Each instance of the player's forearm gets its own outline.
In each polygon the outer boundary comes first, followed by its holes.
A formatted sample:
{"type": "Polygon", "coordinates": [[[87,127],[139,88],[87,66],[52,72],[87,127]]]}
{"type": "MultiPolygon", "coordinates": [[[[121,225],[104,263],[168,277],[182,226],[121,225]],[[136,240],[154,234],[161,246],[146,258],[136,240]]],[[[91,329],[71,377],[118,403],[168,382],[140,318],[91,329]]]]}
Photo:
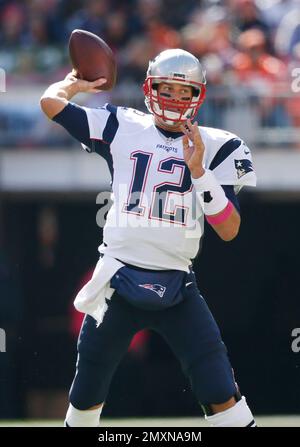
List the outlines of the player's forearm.
{"type": "MultiPolygon", "coordinates": [[[[230,241],[234,239],[238,234],[241,221],[240,215],[239,214],[235,208],[233,207],[231,212],[227,218],[225,220],[220,223],[216,224],[211,224],[212,227],[216,232],[221,239],[225,241],[230,241]]],[[[224,214],[224,210],[219,213],[215,215],[209,217],[217,218],[222,215],[223,212],[224,214]]]]}
{"type": "Polygon", "coordinates": [[[65,80],[55,83],[49,86],[44,93],[41,98],[40,103],[42,109],[47,116],[51,119],[60,112],[61,112],[68,103],[69,100],[79,92],[77,82],[69,79],[65,79],[65,80]]]}
{"type": "Polygon", "coordinates": [[[204,174],[196,177],[192,176],[192,181],[196,191],[196,196],[197,198],[199,193],[199,200],[204,212],[207,221],[224,241],[230,241],[238,234],[240,223],[240,216],[233,204],[227,197],[222,187],[217,180],[213,172],[209,170],[204,170],[204,174]]]}
{"type": "Polygon", "coordinates": [[[100,87],[106,83],[107,79],[102,77],[93,81],[88,81],[79,79],[76,77],[74,72],[70,72],[64,80],[51,85],[45,92],[42,97],[40,103],[42,109],[47,116],[51,119],[65,108],[69,100],[79,92],[93,93],[97,93],[101,92],[100,87]]]}

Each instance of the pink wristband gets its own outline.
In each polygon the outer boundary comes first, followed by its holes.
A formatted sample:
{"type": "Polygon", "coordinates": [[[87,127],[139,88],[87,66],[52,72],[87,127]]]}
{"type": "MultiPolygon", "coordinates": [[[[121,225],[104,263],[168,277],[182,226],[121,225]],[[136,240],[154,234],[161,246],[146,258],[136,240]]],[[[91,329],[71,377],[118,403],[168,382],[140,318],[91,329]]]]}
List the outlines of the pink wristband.
{"type": "Polygon", "coordinates": [[[234,207],[233,206],[232,202],[228,200],[228,204],[227,205],[221,213],[216,216],[206,216],[206,218],[207,222],[211,225],[216,225],[220,224],[226,220],[227,220],[230,215],[231,214],[234,207]]]}

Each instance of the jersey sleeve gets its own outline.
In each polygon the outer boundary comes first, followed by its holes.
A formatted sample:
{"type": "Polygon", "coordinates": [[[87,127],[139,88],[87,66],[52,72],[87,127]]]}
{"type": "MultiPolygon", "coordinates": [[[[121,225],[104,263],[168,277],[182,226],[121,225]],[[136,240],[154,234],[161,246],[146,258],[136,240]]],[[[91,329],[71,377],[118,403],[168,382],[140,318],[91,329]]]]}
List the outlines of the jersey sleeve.
{"type": "Polygon", "coordinates": [[[114,138],[118,129],[119,125],[117,117],[117,107],[107,104],[103,107],[94,109],[80,106],[70,102],[62,111],[53,118],[53,120],[64,127],[73,137],[79,141],[87,152],[95,152],[102,156],[106,148],[110,145],[114,138]]]}
{"type": "Polygon", "coordinates": [[[208,168],[213,171],[217,179],[221,185],[233,185],[236,193],[238,193],[243,186],[256,186],[256,175],[254,169],[250,150],[240,138],[231,134],[232,137],[226,141],[221,143],[214,157],[209,163],[208,168]]]}
{"type": "Polygon", "coordinates": [[[234,186],[230,185],[221,185],[228,200],[229,199],[235,207],[238,212],[240,213],[240,207],[239,203],[238,198],[234,189],[234,186]]]}
{"type": "Polygon", "coordinates": [[[89,108],[81,107],[86,113],[88,123],[90,139],[92,143],[90,148],[92,152],[98,152],[97,149],[98,143],[109,145],[112,143],[118,130],[119,126],[119,121],[117,115],[118,107],[114,106],[110,104],[105,104],[105,106],[98,108],[89,108]]]}
{"type": "Polygon", "coordinates": [[[53,117],[52,120],[59,124],[67,130],[69,134],[80,142],[86,145],[90,145],[90,137],[88,124],[87,117],[86,113],[83,108],[77,105],[72,103],[68,103],[63,110],[53,117]]]}

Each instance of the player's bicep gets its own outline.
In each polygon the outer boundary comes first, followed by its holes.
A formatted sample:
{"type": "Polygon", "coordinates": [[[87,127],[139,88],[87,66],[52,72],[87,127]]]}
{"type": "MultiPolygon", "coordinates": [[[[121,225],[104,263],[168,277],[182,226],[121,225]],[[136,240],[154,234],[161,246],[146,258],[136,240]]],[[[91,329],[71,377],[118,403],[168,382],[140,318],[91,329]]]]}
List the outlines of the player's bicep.
{"type": "Polygon", "coordinates": [[[86,146],[92,150],[93,141],[91,140],[90,135],[88,120],[86,111],[81,107],[75,104],[69,102],[65,108],[51,119],[56,122],[65,128],[70,134],[73,137],[86,146]]]}

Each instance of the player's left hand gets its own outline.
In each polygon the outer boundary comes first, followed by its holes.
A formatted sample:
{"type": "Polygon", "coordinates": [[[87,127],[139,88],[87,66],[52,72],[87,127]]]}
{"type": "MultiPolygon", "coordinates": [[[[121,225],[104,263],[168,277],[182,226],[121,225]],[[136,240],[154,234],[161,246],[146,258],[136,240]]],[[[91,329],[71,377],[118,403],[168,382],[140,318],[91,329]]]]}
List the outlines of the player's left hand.
{"type": "Polygon", "coordinates": [[[205,147],[202,140],[199,130],[197,121],[192,124],[189,118],[184,125],[181,125],[181,131],[185,134],[182,138],[183,147],[184,155],[185,162],[190,170],[191,174],[193,178],[198,178],[202,176],[205,172],[203,165],[203,160],[205,147]]]}

